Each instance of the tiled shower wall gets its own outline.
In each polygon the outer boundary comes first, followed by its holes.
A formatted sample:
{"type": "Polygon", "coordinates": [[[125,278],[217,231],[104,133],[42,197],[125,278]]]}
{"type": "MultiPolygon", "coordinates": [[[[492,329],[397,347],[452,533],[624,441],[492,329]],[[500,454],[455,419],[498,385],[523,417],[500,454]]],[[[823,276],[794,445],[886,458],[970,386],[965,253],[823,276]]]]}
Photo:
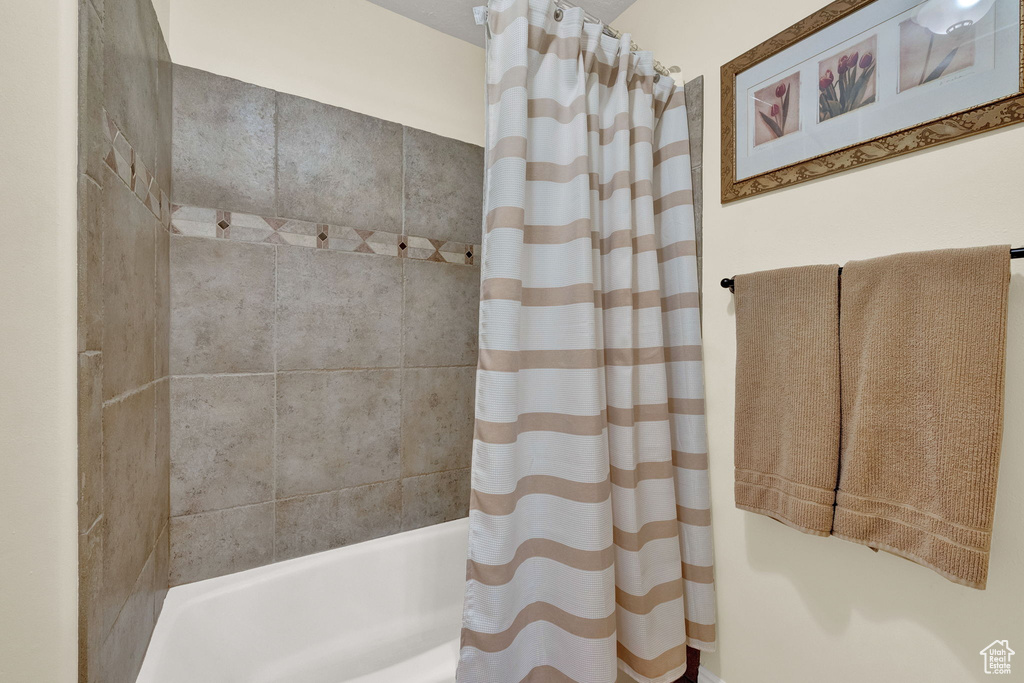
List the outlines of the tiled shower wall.
{"type": "Polygon", "coordinates": [[[684,90],[688,122],[688,135],[694,200],[698,288],[702,302],[703,249],[702,244],[703,220],[703,147],[704,77],[700,76],[686,82],[684,90]]]}
{"type": "Polygon", "coordinates": [[[174,187],[171,247],[171,584],[181,584],[465,516],[468,509],[476,352],[483,153],[478,147],[323,104],[187,68],[174,67],[174,187]]]}
{"type": "Polygon", "coordinates": [[[109,683],[135,680],[168,586],[169,450],[169,221],[170,217],[172,72],[167,50],[150,0],[82,0],[80,7],[78,292],[79,296],[79,603],[80,681],[109,683]]]}

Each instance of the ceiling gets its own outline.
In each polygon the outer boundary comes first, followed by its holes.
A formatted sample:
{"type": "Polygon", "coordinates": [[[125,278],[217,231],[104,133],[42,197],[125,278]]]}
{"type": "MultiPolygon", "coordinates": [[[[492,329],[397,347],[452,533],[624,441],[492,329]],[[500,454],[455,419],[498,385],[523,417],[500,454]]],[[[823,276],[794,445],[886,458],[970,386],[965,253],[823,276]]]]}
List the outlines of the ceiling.
{"type": "MultiPolygon", "coordinates": [[[[472,8],[481,5],[487,5],[486,0],[369,0],[375,4],[448,34],[484,48],[484,34],[481,28],[474,23],[472,8]]],[[[633,4],[636,0],[584,0],[572,3],[583,7],[591,14],[610,24],[626,9],[633,4]]]]}

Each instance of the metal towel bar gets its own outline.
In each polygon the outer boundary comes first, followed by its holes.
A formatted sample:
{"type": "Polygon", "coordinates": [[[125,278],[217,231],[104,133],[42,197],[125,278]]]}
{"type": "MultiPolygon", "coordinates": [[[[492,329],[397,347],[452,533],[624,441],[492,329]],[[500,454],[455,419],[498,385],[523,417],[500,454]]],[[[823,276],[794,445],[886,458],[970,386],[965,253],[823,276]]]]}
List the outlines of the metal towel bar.
{"type": "MultiPolygon", "coordinates": [[[[1010,259],[1024,258],[1024,247],[1019,248],[1010,248],[1010,259]]],[[[721,282],[722,287],[734,292],[735,282],[734,278],[724,278],[721,282]]],[[[840,267],[838,272],[842,273],[842,268],[840,267]]]]}

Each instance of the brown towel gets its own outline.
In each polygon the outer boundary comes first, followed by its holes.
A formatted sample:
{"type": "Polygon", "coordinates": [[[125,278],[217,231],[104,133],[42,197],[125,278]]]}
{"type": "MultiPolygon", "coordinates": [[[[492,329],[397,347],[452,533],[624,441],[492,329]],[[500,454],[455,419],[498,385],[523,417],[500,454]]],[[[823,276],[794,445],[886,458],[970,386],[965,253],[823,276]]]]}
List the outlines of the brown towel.
{"type": "Polygon", "coordinates": [[[985,588],[1002,430],[1009,259],[1009,245],[903,254],[850,263],[843,269],[841,286],[842,456],[833,535],[884,550],[927,566],[954,582],[981,589],[985,588]]]}
{"type": "Polygon", "coordinates": [[[807,533],[828,536],[832,525],[839,456],[840,420],[838,299],[838,265],[818,265],[740,275],[735,278],[737,344],[735,440],[735,499],[738,508],[763,514],[807,533]]]}

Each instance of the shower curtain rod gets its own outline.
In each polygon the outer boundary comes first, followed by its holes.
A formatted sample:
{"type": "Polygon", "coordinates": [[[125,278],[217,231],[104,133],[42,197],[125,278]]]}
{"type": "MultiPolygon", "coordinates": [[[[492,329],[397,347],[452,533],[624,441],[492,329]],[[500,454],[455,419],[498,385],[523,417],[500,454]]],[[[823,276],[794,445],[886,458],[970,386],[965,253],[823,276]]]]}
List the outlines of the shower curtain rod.
{"type": "MultiPolygon", "coordinates": [[[[1010,248],[1010,259],[1024,259],[1024,247],[1018,248],[1010,248]]],[[[724,278],[721,282],[722,287],[734,292],[735,281],[734,278],[724,278]]],[[[842,267],[840,267],[838,272],[842,273],[842,267]]]]}
{"type": "MultiPolygon", "coordinates": [[[[605,34],[617,39],[621,38],[622,32],[606,23],[586,10],[586,9],[565,0],[555,0],[555,5],[562,9],[581,9],[586,20],[592,23],[597,23],[602,25],[605,34]]],[[[666,67],[659,61],[654,59],[654,68],[657,73],[668,78],[673,78],[673,73],[678,73],[681,71],[678,66],[666,67]]],[[[642,51],[638,44],[631,40],[630,50],[633,52],[642,51]]]]}
{"type": "MultiPolygon", "coordinates": [[[[599,24],[603,27],[603,32],[610,37],[618,39],[622,37],[622,32],[607,24],[597,17],[593,15],[585,9],[565,0],[555,0],[555,5],[559,8],[556,12],[556,20],[561,20],[561,12],[567,9],[580,9],[586,21],[599,24]]],[[[673,74],[682,71],[678,66],[666,67],[658,60],[654,60],[653,67],[658,74],[673,79],[673,74]]],[[[485,21],[487,6],[474,7],[474,13],[477,23],[483,25],[485,21]]],[[[630,51],[634,52],[641,51],[641,48],[631,39],[630,51]]]]}

